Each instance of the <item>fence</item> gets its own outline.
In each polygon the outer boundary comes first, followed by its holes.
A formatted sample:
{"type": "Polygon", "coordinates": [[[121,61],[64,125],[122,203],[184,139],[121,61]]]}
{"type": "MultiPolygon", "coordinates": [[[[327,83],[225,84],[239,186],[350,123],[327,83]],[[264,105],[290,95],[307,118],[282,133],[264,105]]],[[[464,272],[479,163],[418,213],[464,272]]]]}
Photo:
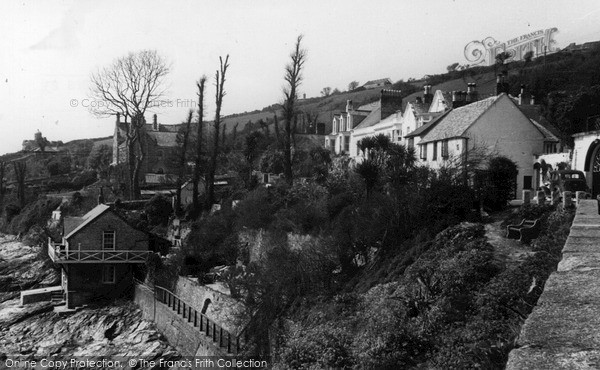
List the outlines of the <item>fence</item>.
{"type": "Polygon", "coordinates": [[[154,294],[155,300],[164,304],[180,315],[190,323],[194,328],[198,328],[198,330],[211,340],[214,345],[221,349],[226,349],[227,353],[234,354],[239,354],[241,346],[240,336],[233,335],[210,319],[204,314],[200,312],[167,289],[158,286],[154,286],[154,294]]]}

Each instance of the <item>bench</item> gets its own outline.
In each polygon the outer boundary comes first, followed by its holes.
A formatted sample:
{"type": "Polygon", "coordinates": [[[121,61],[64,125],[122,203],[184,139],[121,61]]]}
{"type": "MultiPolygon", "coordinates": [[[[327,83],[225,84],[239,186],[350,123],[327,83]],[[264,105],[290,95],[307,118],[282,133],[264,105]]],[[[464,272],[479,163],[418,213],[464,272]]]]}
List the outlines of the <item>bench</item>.
{"type": "Polygon", "coordinates": [[[522,243],[528,243],[532,240],[538,237],[541,230],[541,225],[539,219],[533,220],[523,220],[520,224],[516,225],[507,225],[507,238],[515,239],[519,239],[522,243]]]}

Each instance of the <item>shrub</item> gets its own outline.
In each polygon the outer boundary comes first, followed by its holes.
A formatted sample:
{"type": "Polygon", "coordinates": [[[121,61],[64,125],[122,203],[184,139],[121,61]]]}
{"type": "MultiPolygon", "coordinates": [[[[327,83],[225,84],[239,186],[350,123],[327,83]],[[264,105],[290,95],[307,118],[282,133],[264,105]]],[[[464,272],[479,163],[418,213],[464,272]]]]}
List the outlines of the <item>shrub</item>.
{"type": "Polygon", "coordinates": [[[171,202],[165,197],[159,194],[152,197],[146,204],[144,209],[150,226],[163,225],[167,225],[173,210],[172,209],[171,202]]]}

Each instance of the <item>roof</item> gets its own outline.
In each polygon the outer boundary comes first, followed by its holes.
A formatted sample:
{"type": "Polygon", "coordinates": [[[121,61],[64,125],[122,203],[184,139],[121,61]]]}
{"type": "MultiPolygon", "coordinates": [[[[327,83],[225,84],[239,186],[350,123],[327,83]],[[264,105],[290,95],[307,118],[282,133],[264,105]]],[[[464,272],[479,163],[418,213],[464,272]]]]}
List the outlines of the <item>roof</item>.
{"type": "Polygon", "coordinates": [[[376,101],[359,106],[356,110],[363,111],[372,111],[380,107],[380,99],[376,100],[376,101]]]}
{"type": "Polygon", "coordinates": [[[406,137],[411,137],[420,136],[426,134],[432,128],[437,124],[437,122],[441,120],[444,116],[450,112],[450,110],[439,116],[434,118],[429,122],[423,125],[405,136],[406,137]]]}
{"type": "Polygon", "coordinates": [[[173,147],[178,146],[177,139],[177,132],[168,132],[152,131],[146,132],[151,138],[155,140],[158,146],[167,147],[173,147]]]}
{"type": "Polygon", "coordinates": [[[381,120],[381,108],[379,107],[374,110],[363,120],[358,125],[353,128],[355,129],[359,129],[369,127],[374,125],[380,122],[381,120]]]}
{"type": "Polygon", "coordinates": [[[559,140],[552,132],[536,121],[532,119],[529,120],[541,131],[544,136],[545,141],[552,141],[559,142],[559,140]]]}
{"type": "Polygon", "coordinates": [[[428,142],[458,137],[462,137],[464,133],[489,107],[506,94],[502,94],[497,96],[492,97],[469,104],[449,111],[447,115],[436,124],[434,128],[425,135],[419,144],[423,144],[428,142]]]}
{"type": "Polygon", "coordinates": [[[429,109],[430,104],[428,104],[421,102],[413,101],[415,102],[411,102],[412,107],[415,114],[420,114],[427,113],[429,109]]]}
{"type": "Polygon", "coordinates": [[[111,208],[108,205],[100,204],[87,213],[83,217],[71,218],[72,217],[65,218],[65,233],[66,231],[66,226],[68,223],[70,227],[74,226],[76,222],[80,223],[64,237],[65,239],[69,238],[87,225],[111,208]]]}
{"type": "Polygon", "coordinates": [[[381,79],[373,80],[366,82],[363,86],[374,84],[379,84],[381,83],[390,84],[392,83],[390,79],[391,78],[383,78],[381,79]]]}

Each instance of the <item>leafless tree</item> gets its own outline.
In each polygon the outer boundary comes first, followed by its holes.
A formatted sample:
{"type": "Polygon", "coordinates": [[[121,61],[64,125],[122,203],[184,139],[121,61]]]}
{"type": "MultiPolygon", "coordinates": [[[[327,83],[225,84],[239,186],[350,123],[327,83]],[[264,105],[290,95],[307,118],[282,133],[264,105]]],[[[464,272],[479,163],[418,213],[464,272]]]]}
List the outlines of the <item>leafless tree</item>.
{"type": "Polygon", "coordinates": [[[324,87],[320,92],[323,97],[327,97],[331,95],[332,88],[330,87],[324,87]]]}
{"type": "Polygon", "coordinates": [[[223,98],[225,96],[224,85],[227,68],[229,67],[229,55],[227,55],[224,61],[220,56],[220,70],[216,70],[215,79],[216,91],[215,95],[216,107],[214,123],[213,122],[214,130],[214,139],[210,164],[209,167],[209,171],[206,182],[207,190],[207,209],[211,208],[214,202],[214,180],[216,171],[218,154],[219,154],[219,134],[221,122],[221,110],[223,98]]]}
{"type": "Polygon", "coordinates": [[[194,211],[197,212],[200,208],[198,197],[199,197],[199,183],[201,176],[201,171],[203,140],[204,97],[205,85],[207,78],[204,74],[197,82],[196,85],[198,89],[198,119],[196,143],[196,155],[193,179],[193,203],[194,211]]]}
{"type": "Polygon", "coordinates": [[[353,81],[348,84],[348,91],[352,91],[359,87],[359,82],[357,81],[353,81]]]}
{"type": "Polygon", "coordinates": [[[128,159],[130,198],[135,199],[139,197],[139,172],[145,155],[142,134],[145,123],[144,114],[149,107],[160,107],[159,101],[164,95],[163,81],[169,70],[166,62],[155,50],[145,50],[135,53],[131,53],[114,61],[111,65],[91,74],[91,95],[95,102],[91,112],[98,116],[105,116],[118,114],[124,117],[126,125],[126,145],[128,153],[128,159]]]}
{"type": "Polygon", "coordinates": [[[20,206],[22,209],[25,205],[25,189],[26,183],[25,185],[26,171],[26,161],[13,161],[13,166],[18,192],[18,197],[20,206]]]}
{"type": "Polygon", "coordinates": [[[2,161],[0,161],[0,206],[2,205],[5,192],[5,180],[6,166],[6,162],[2,161]]]}
{"type": "Polygon", "coordinates": [[[175,209],[176,214],[181,211],[181,188],[185,176],[187,159],[188,145],[191,132],[191,127],[193,116],[193,112],[194,111],[190,110],[186,121],[184,125],[179,129],[177,140],[179,145],[177,162],[178,172],[175,209]]]}
{"type": "Polygon", "coordinates": [[[294,50],[290,56],[291,60],[285,69],[285,74],[284,78],[287,84],[284,88],[284,95],[283,110],[285,122],[284,131],[284,175],[288,184],[293,184],[292,162],[291,149],[293,122],[296,116],[297,89],[302,81],[302,68],[306,60],[307,54],[306,50],[301,48],[301,43],[303,36],[300,34],[297,38],[294,50]]]}

